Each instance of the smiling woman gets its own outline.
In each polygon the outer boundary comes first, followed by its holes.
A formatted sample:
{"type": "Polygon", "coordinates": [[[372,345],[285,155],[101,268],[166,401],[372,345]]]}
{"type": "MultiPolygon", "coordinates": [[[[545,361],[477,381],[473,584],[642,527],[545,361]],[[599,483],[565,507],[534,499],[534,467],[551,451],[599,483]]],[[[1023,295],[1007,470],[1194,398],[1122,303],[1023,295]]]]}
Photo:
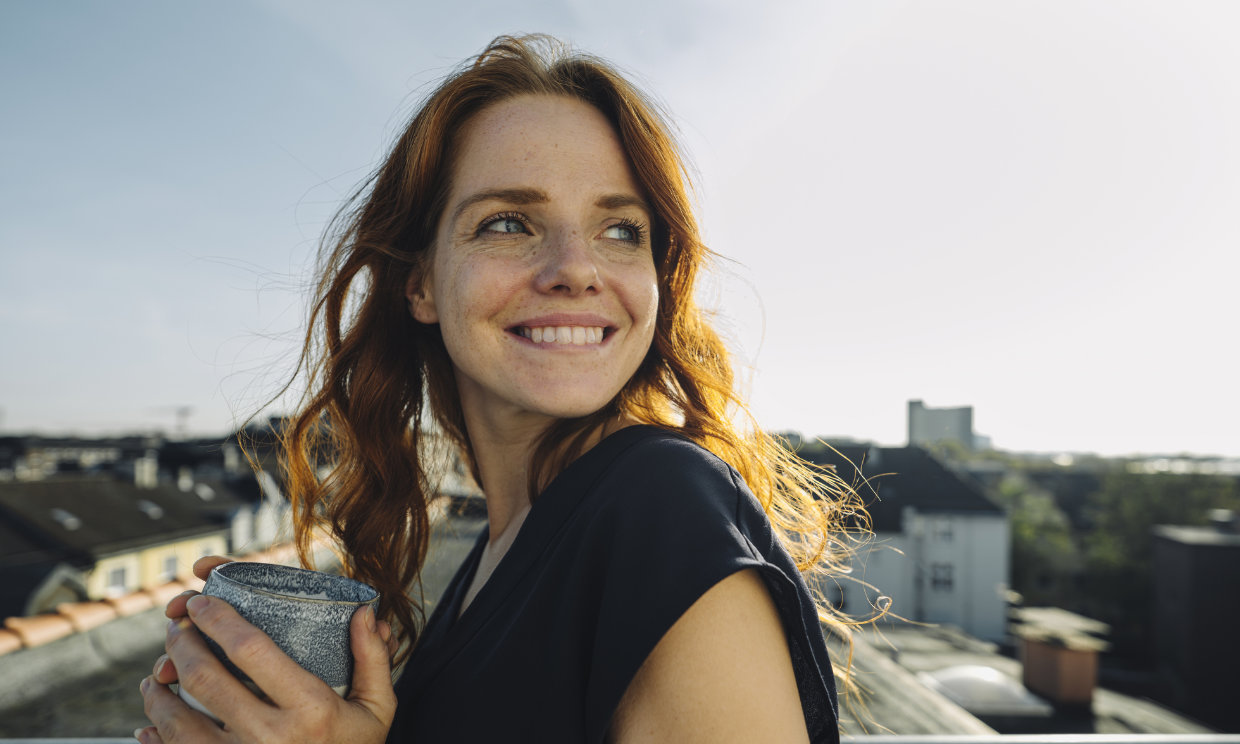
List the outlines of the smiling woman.
{"type": "Polygon", "coordinates": [[[608,65],[542,37],[501,38],[429,96],[380,170],[359,193],[326,257],[303,356],[312,393],[286,433],[288,477],[302,559],[320,528],[340,540],[349,574],[381,589],[380,622],[363,612],[353,619],[355,673],[349,698],[337,699],[217,600],[179,598],[170,605],[169,658],[142,687],[153,726],[139,733],[142,741],[461,741],[619,742],[838,741],[836,693],[820,622],[835,619],[829,606],[816,602],[802,575],[839,569],[845,520],[864,521],[854,495],[830,474],[814,470],[757,427],[733,387],[729,355],[694,301],[695,277],[708,256],[689,208],[682,163],[667,127],[647,100],[608,65]],[[488,526],[427,620],[410,592],[426,559],[433,464],[431,424],[444,433],[485,493],[488,526]],[[193,629],[207,633],[273,697],[265,703],[233,685],[193,629]],[[195,696],[209,695],[224,731],[186,707],[163,686],[177,678],[195,696]],[[400,643],[404,671],[393,686],[389,674],[387,640],[400,643]]]}
{"type": "Polygon", "coordinates": [[[469,423],[469,432],[493,431],[506,439],[513,429],[543,429],[555,419],[579,418],[604,408],[634,374],[651,347],[658,304],[658,279],[647,229],[651,218],[614,129],[596,107],[562,96],[522,96],[490,106],[464,126],[445,216],[440,222],[428,268],[410,275],[409,294],[413,315],[420,323],[437,324],[454,367],[460,402],[465,413],[487,419],[469,423]]]}

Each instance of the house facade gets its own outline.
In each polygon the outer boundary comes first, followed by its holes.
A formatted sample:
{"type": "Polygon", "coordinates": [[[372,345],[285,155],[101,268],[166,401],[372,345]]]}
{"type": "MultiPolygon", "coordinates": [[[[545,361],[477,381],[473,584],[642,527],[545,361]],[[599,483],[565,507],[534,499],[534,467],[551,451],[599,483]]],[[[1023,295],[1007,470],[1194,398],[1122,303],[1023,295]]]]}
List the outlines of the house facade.
{"type": "Polygon", "coordinates": [[[0,571],[25,576],[26,600],[10,596],[4,614],[25,615],[51,611],[58,602],[108,599],[163,585],[177,578],[192,576],[192,562],[204,555],[228,552],[228,525],[201,510],[197,496],[166,483],[140,484],[106,475],[82,475],[0,483],[0,518],[8,531],[22,535],[25,543],[0,551],[0,571]]]}
{"type": "Polygon", "coordinates": [[[942,466],[932,455],[917,447],[882,447],[852,444],[826,448],[808,448],[801,454],[821,464],[831,466],[845,482],[856,482],[870,514],[872,534],[857,545],[850,576],[825,588],[828,596],[850,615],[865,617],[887,608],[886,621],[906,620],[955,626],[976,637],[997,642],[1005,640],[1010,556],[1008,521],[1002,509],[987,498],[979,484],[942,466]]]}

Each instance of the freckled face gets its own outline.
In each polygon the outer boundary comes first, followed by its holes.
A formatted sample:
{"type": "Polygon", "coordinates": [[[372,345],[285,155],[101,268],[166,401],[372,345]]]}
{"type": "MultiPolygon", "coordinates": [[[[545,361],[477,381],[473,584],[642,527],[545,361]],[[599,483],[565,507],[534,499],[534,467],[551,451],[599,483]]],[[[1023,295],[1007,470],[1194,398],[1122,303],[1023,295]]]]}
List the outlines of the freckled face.
{"type": "Polygon", "coordinates": [[[448,201],[440,221],[428,273],[410,280],[409,295],[413,316],[422,323],[438,323],[454,368],[467,421],[503,425],[514,419],[581,417],[602,408],[631,379],[651,345],[658,302],[657,281],[649,235],[652,214],[634,179],[617,136],[603,115],[587,104],[566,97],[522,96],[487,108],[470,121],[462,134],[448,201]]]}

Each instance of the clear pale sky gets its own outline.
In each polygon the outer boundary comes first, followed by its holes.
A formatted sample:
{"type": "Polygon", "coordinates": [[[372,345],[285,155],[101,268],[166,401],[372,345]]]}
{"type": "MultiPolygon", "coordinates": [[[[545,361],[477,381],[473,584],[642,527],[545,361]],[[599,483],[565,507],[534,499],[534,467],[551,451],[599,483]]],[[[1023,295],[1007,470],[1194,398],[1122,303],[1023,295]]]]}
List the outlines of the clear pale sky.
{"type": "Polygon", "coordinates": [[[1049,0],[774,2],[759,13],[752,2],[329,2],[297,0],[203,3],[6,0],[0,14],[0,432],[95,433],[173,429],[175,407],[191,406],[190,430],[221,434],[265,400],[289,374],[302,323],[302,290],[325,219],[380,158],[427,87],[498,33],[548,31],[620,65],[668,106],[697,167],[701,217],[710,246],[729,259],[702,298],[717,309],[751,381],[753,408],[767,428],[902,444],[909,397],[937,406],[973,404],[976,428],[1006,450],[1240,454],[1237,323],[1240,312],[1240,2],[1049,0]]]}

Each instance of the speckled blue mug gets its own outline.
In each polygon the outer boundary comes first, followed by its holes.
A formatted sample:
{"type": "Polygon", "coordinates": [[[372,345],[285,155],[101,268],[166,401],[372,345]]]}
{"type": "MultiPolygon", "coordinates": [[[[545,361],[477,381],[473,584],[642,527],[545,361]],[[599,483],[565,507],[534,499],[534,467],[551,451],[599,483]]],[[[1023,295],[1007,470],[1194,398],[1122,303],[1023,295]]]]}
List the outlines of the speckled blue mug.
{"type": "MultiPolygon", "coordinates": [[[[348,693],[353,667],[350,639],[350,624],[354,613],[364,605],[376,605],[380,594],[366,583],[333,574],[280,565],[248,562],[233,562],[218,566],[211,571],[202,593],[225,600],[245,619],[263,631],[298,664],[322,679],[342,697],[348,693]]],[[[204,634],[207,644],[231,672],[262,697],[262,692],[252,680],[228,660],[221,648],[204,634]]],[[[193,696],[182,689],[178,692],[192,707],[211,715],[193,696]]]]}

